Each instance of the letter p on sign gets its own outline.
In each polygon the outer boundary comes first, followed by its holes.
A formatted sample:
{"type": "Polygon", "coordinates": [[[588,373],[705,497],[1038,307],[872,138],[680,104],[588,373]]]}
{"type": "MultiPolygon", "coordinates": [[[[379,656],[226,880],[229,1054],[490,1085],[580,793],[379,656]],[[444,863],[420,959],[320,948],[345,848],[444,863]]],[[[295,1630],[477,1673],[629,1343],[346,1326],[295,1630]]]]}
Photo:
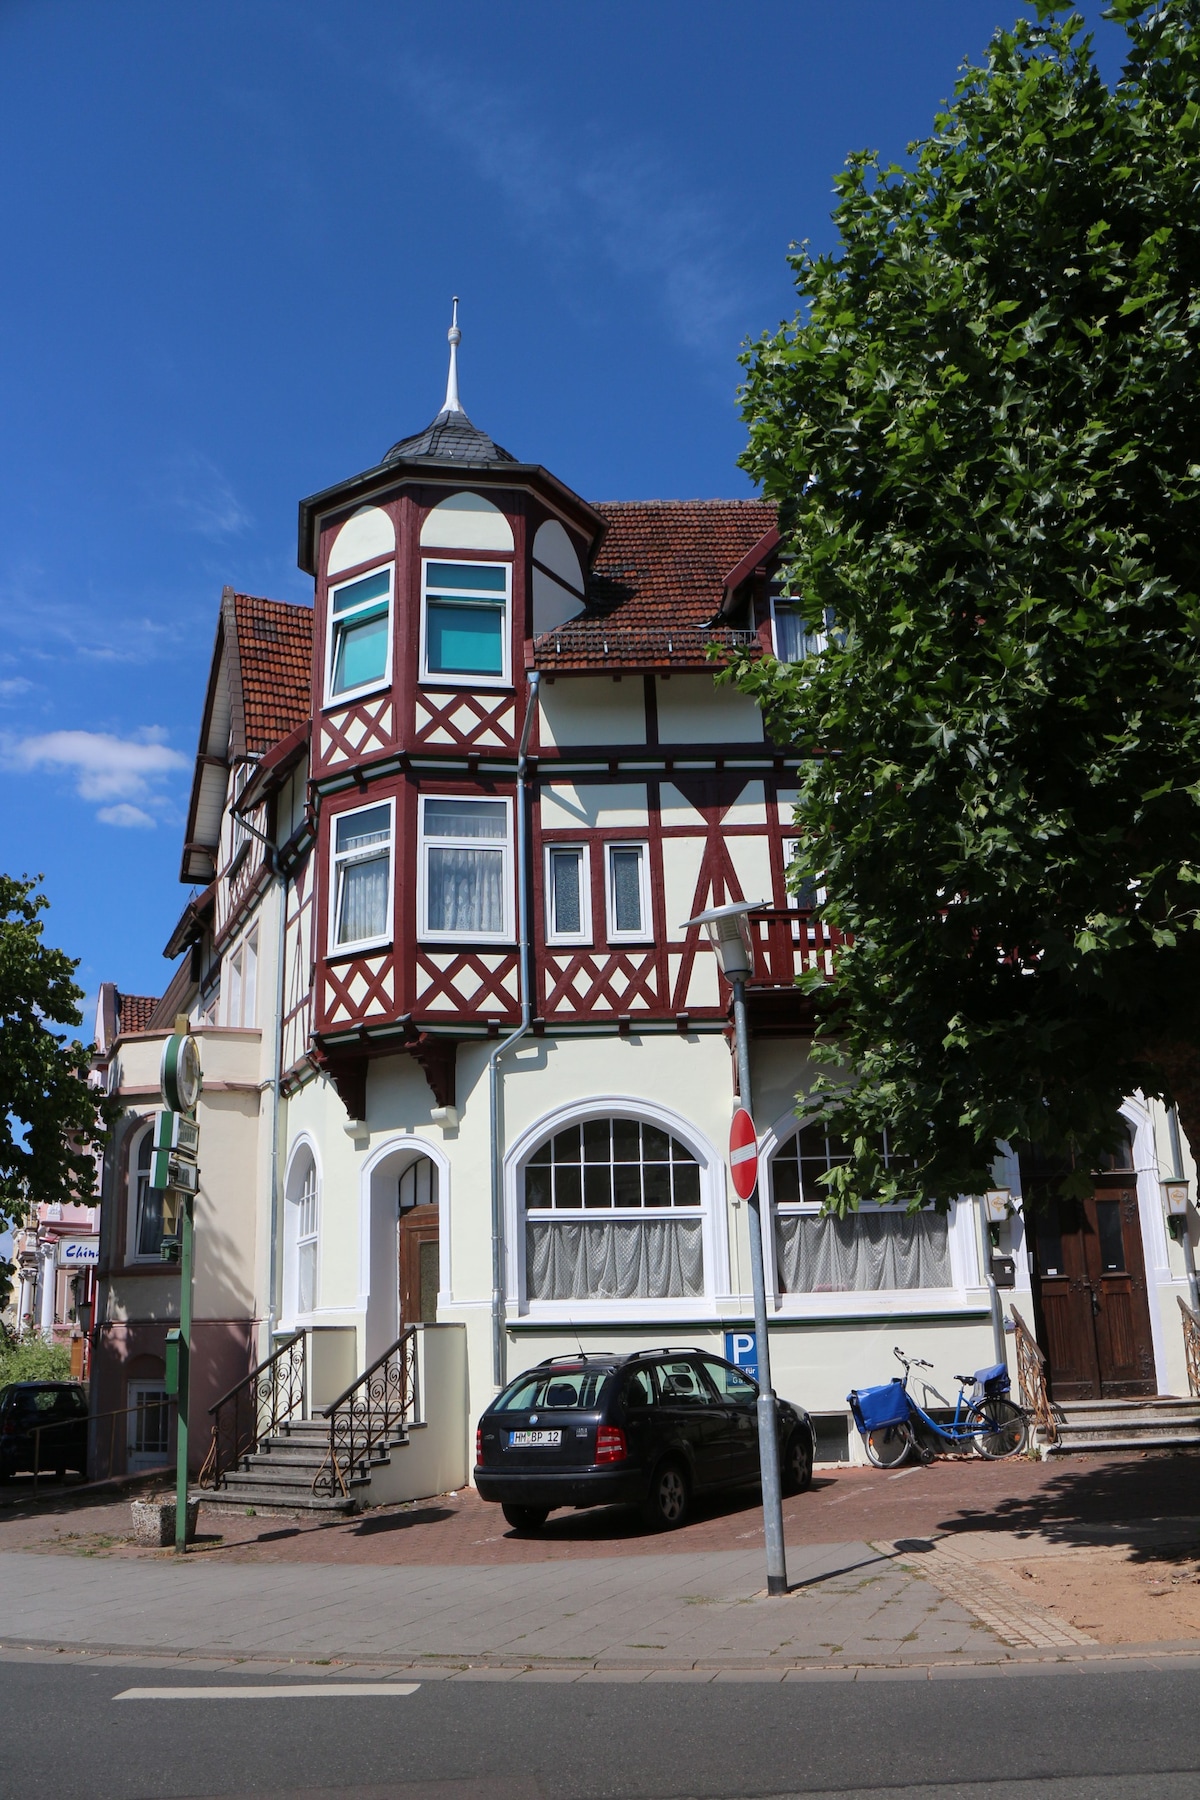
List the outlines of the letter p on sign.
{"type": "Polygon", "coordinates": [[[758,1174],[757,1135],[750,1114],[743,1108],[739,1108],[731,1122],[729,1159],[733,1186],[740,1199],[748,1200],[755,1190],[758,1174]]]}

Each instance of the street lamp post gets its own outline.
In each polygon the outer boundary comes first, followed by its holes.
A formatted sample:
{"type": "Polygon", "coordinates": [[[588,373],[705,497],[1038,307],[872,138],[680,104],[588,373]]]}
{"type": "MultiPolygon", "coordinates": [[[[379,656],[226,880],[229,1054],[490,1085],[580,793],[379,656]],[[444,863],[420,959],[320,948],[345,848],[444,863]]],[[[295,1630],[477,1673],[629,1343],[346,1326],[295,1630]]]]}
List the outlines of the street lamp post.
{"type": "MultiPolygon", "coordinates": [[[[766,1303],[761,1184],[756,1184],[748,1202],[751,1212],[749,1238],[759,1385],[757,1412],[768,1595],[775,1596],[787,1594],[776,1398],[772,1388],[766,1303]]],[[[738,902],[706,911],[689,920],[683,929],[703,924],[732,990],[740,1105],[752,1116],[752,1095],[744,983],[753,972],[753,944],[747,916],[754,908],[753,903],[738,902]]]]}

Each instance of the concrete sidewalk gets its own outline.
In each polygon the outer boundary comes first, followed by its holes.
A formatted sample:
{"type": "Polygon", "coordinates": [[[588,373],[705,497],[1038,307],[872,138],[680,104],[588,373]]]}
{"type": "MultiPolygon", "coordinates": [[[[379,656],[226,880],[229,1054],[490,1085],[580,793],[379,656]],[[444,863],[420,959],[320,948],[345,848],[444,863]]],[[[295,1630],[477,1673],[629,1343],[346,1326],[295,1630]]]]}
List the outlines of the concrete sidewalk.
{"type": "Polygon", "coordinates": [[[140,1561],[23,1553],[0,1555],[0,1646],[66,1645],[99,1650],[306,1660],[490,1662],[506,1666],[667,1668],[868,1664],[1005,1657],[1002,1643],[973,1613],[899,1561],[860,1542],[793,1549],[788,1557],[792,1591],[786,1599],[766,1600],[760,1551],[715,1552],[459,1569],[444,1567],[219,1566],[206,1559],[140,1561]]]}

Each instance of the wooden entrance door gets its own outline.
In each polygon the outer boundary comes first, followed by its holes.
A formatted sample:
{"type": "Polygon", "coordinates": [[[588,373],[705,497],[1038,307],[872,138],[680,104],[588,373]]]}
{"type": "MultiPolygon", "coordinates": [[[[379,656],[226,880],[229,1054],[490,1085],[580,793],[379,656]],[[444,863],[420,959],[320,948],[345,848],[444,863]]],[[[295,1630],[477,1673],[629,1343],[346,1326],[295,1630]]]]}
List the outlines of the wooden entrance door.
{"type": "Polygon", "coordinates": [[[1047,1358],[1050,1396],[1058,1401],[1136,1398],[1155,1394],[1156,1386],[1140,1221],[1133,1170],[1097,1175],[1091,1196],[1073,1201],[1040,1196],[1034,1191],[1035,1301],[1039,1338],[1047,1358]]]}
{"type": "Polygon", "coordinates": [[[436,1323],[436,1307],[439,1284],[439,1225],[437,1204],[411,1206],[401,1213],[399,1240],[400,1323],[402,1328],[419,1322],[436,1323]]]}

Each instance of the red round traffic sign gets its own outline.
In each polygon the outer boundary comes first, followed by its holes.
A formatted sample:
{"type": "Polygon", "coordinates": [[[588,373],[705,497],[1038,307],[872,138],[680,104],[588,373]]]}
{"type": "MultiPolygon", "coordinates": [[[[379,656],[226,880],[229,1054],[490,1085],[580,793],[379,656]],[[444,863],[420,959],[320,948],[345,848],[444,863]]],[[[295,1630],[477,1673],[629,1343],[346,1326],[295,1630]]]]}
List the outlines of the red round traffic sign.
{"type": "Polygon", "coordinates": [[[739,1108],[731,1121],[729,1158],[733,1186],[740,1199],[748,1200],[753,1193],[757,1182],[758,1170],[757,1136],[751,1116],[745,1108],[739,1108]]]}

